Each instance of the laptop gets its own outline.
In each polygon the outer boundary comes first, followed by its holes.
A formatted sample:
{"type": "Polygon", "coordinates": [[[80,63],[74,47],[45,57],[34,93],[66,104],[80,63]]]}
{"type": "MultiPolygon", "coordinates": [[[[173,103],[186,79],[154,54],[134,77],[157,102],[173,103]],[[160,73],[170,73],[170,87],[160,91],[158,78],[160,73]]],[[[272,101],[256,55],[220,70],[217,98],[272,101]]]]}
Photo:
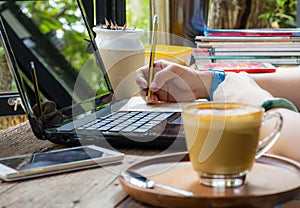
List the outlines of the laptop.
{"type": "Polygon", "coordinates": [[[21,1],[0,1],[0,25],[2,42],[22,100],[22,105],[26,112],[33,131],[37,138],[50,141],[54,143],[75,145],[92,143],[103,146],[126,147],[167,148],[172,147],[185,150],[184,132],[181,122],[180,112],[168,112],[124,111],[120,110],[128,100],[116,101],[100,54],[94,40],[94,34],[89,26],[84,6],[81,0],[71,0],[67,2],[62,0],[41,0],[35,1],[29,0],[21,1]],[[42,116],[36,111],[42,110],[42,116]]]}

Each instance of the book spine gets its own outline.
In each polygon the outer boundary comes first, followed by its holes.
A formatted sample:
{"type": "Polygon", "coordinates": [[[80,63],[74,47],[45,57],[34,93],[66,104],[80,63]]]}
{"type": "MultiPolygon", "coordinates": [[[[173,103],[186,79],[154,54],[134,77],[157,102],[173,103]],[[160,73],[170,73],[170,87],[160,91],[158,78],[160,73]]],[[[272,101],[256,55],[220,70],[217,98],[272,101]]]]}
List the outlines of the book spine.
{"type": "Polygon", "coordinates": [[[241,62],[244,63],[245,61],[249,62],[253,61],[254,62],[260,61],[258,62],[266,62],[276,66],[279,65],[299,65],[300,63],[300,57],[298,58],[292,58],[284,59],[286,58],[271,59],[267,58],[255,59],[218,59],[208,60],[206,56],[206,59],[195,59],[195,64],[198,65],[199,68],[201,68],[203,64],[203,62],[216,63],[228,63],[233,61],[237,62],[241,62]]]}
{"type": "Polygon", "coordinates": [[[237,47],[243,48],[248,47],[263,47],[261,48],[270,47],[276,47],[280,48],[285,47],[293,47],[300,48],[300,42],[283,42],[285,43],[279,42],[246,42],[248,43],[242,42],[205,42],[195,41],[195,43],[198,48],[203,47],[216,47],[220,48],[237,47]]]}
{"type": "Polygon", "coordinates": [[[219,36],[225,37],[229,37],[233,36],[240,37],[279,37],[277,36],[288,37],[297,36],[297,34],[291,33],[258,33],[236,32],[211,32],[213,33],[209,33],[208,36],[213,37],[221,37],[219,36]]]}
{"type": "Polygon", "coordinates": [[[210,52],[214,53],[218,52],[222,53],[223,52],[267,52],[265,53],[272,52],[298,52],[299,55],[300,53],[300,47],[280,47],[282,48],[276,47],[246,47],[248,46],[240,47],[201,47],[201,46],[197,48],[194,48],[193,52],[210,52]]]}
{"type": "Polygon", "coordinates": [[[201,36],[197,36],[195,39],[195,41],[208,42],[219,42],[217,41],[226,42],[231,42],[235,41],[242,42],[254,42],[252,41],[259,42],[263,42],[276,41],[283,42],[288,41],[286,42],[300,41],[300,37],[287,37],[283,36],[273,37],[220,37],[201,36]]]}
{"type": "Polygon", "coordinates": [[[298,28],[263,28],[259,29],[206,29],[205,31],[205,35],[208,36],[300,36],[300,29],[298,28]]]}

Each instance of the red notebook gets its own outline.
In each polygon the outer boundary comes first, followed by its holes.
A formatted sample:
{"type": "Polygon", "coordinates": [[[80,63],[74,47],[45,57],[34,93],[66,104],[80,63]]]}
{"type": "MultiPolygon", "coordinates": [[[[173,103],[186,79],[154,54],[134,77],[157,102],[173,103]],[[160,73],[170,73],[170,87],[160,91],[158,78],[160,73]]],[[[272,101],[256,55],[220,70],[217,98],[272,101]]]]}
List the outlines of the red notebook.
{"type": "Polygon", "coordinates": [[[226,63],[216,63],[206,64],[202,67],[205,69],[210,70],[214,70],[218,69],[223,70],[226,72],[244,72],[242,71],[249,73],[272,73],[276,71],[276,67],[273,65],[269,63],[257,62],[228,62],[226,63]]]}

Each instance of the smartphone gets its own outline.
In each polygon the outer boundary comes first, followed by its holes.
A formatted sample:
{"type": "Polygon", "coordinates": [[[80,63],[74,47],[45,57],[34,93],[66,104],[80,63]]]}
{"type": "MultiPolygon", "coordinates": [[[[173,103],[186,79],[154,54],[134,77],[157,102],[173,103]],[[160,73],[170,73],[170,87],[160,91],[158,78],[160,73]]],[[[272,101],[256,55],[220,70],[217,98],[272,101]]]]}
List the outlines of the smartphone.
{"type": "Polygon", "coordinates": [[[42,176],[70,171],[111,164],[117,163],[121,162],[124,157],[123,153],[118,152],[93,145],[89,145],[85,146],[75,147],[70,148],[51,151],[49,152],[32,154],[16,156],[4,158],[0,158],[0,178],[6,181],[11,181],[24,179],[42,176]]]}

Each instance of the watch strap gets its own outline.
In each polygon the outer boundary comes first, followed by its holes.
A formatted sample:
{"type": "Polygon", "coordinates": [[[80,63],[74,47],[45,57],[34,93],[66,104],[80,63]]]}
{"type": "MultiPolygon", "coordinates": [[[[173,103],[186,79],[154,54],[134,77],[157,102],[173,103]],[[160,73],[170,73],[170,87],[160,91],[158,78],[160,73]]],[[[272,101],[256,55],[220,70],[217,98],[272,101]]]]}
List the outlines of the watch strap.
{"type": "Polygon", "coordinates": [[[293,111],[298,112],[298,110],[296,106],[290,101],[284,98],[273,98],[275,99],[270,99],[263,102],[261,106],[267,111],[273,108],[285,108],[293,111]]]}
{"type": "Polygon", "coordinates": [[[215,91],[218,87],[220,83],[222,83],[225,79],[225,72],[222,70],[212,70],[213,72],[213,79],[211,87],[209,100],[212,101],[213,99],[213,95],[215,91]]]}

